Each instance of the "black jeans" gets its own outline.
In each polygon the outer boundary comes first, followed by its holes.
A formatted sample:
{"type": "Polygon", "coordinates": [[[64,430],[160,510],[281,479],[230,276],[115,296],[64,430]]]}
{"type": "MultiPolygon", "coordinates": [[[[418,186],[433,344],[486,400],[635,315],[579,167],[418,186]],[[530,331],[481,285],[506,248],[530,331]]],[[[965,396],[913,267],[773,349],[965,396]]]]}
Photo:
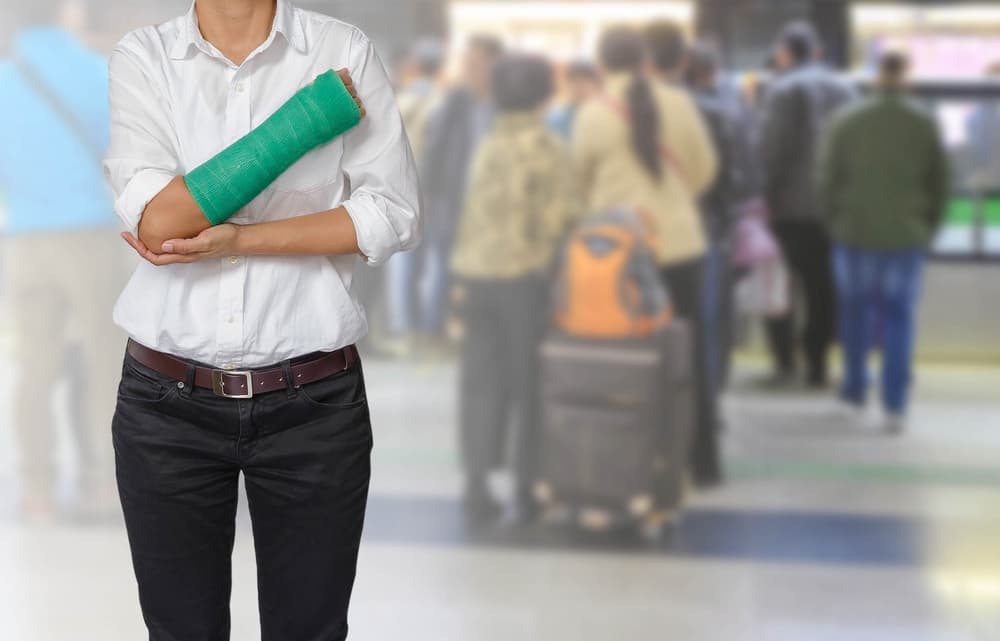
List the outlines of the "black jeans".
{"type": "Polygon", "coordinates": [[[489,471],[502,461],[507,450],[508,427],[512,420],[515,426],[514,473],[519,498],[525,500],[535,479],[539,442],[538,411],[538,350],[544,333],[547,308],[547,286],[541,277],[530,276],[511,280],[463,280],[465,297],[460,306],[465,332],[461,354],[460,415],[463,462],[468,489],[481,488],[489,471]]]}
{"type": "Polygon", "coordinates": [[[691,348],[692,368],[695,398],[695,423],[693,430],[690,458],[693,478],[699,486],[711,486],[722,481],[722,474],[718,441],[718,416],[716,386],[710,377],[707,354],[708,340],[704,318],[704,258],[694,260],[662,268],[661,277],[670,294],[676,314],[691,324],[693,344],[691,348]]]}
{"type": "MultiPolygon", "coordinates": [[[[806,221],[775,221],[771,227],[780,245],[789,269],[799,280],[804,294],[806,319],[801,341],[807,365],[809,381],[818,384],[826,382],[828,371],[828,354],[836,333],[836,295],[831,264],[831,243],[822,223],[806,221]]],[[[767,322],[767,332],[776,370],[780,373],[790,374],[796,370],[795,348],[796,340],[794,305],[785,317],[772,319],[767,322]]]]}
{"type": "Polygon", "coordinates": [[[164,377],[126,355],[112,430],[119,488],[143,613],[151,641],[228,641],[230,632],[231,559],[239,473],[244,473],[256,554],[262,641],[332,641],[346,639],[348,606],[353,584],[369,484],[372,435],[361,365],[318,382],[245,400],[226,399],[193,385],[193,368],[184,384],[164,377]]]}

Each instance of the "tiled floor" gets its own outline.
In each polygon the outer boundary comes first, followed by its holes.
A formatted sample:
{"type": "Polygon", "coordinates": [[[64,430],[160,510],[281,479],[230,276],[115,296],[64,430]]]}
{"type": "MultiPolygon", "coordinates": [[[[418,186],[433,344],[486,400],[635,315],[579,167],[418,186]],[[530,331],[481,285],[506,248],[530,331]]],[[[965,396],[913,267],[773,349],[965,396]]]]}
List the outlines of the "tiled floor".
{"type": "MultiPolygon", "coordinates": [[[[550,532],[468,531],[458,516],[453,417],[455,370],[445,362],[368,362],[367,371],[376,432],[375,481],[352,618],[352,638],[361,641],[486,641],[515,639],[546,641],[998,641],[1000,632],[1000,370],[935,367],[921,371],[911,432],[893,440],[872,426],[847,425],[824,396],[801,394],[765,395],[748,384],[754,368],[744,365],[726,402],[728,483],[718,491],[692,496],[687,516],[671,541],[659,546],[599,542],[550,532]]],[[[23,526],[9,520],[0,524],[0,641],[130,641],[145,638],[121,527],[23,526]]],[[[250,529],[241,526],[236,543],[232,639],[242,641],[258,639],[250,529]]],[[[0,477],[0,488],[10,487],[9,477],[0,477]]]]}

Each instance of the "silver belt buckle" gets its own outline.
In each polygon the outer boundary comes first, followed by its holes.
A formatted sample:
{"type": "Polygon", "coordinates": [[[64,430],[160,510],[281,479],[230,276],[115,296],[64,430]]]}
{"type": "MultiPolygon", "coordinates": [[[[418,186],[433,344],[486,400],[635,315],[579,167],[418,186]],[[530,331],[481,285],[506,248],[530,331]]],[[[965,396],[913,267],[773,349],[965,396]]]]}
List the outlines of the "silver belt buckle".
{"type": "Polygon", "coordinates": [[[212,372],[212,384],[214,393],[218,396],[231,399],[249,399],[253,397],[252,378],[252,372],[248,371],[231,371],[215,369],[212,372]],[[246,393],[240,394],[228,393],[225,388],[225,376],[243,376],[246,382],[246,393]]]}

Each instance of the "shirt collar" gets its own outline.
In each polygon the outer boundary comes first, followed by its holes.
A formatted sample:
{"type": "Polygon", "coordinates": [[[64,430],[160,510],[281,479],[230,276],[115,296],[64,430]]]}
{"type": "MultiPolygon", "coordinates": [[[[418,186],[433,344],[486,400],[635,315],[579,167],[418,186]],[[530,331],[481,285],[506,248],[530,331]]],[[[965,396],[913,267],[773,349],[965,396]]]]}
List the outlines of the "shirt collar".
{"type": "MultiPolygon", "coordinates": [[[[298,9],[288,0],[277,0],[275,16],[268,42],[273,40],[275,34],[281,34],[295,50],[301,53],[306,53],[306,38],[301,16],[298,9]]],[[[190,4],[188,12],[182,17],[176,39],[168,55],[173,59],[183,59],[193,45],[205,52],[211,55],[215,48],[205,40],[200,31],[195,10],[195,1],[190,4]]]]}

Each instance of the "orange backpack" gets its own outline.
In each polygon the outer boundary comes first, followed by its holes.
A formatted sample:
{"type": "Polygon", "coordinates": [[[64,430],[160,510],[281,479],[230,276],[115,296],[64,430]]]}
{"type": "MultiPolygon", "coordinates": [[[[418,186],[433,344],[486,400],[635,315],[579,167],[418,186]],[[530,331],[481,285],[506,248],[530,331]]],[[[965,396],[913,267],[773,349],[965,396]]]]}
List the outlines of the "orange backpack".
{"type": "Polygon", "coordinates": [[[585,219],[571,233],[562,250],[559,261],[554,296],[554,326],[566,334],[583,338],[616,339],[645,337],[669,325],[672,318],[672,310],[668,294],[659,277],[651,241],[637,215],[629,211],[618,210],[585,219]]]}

